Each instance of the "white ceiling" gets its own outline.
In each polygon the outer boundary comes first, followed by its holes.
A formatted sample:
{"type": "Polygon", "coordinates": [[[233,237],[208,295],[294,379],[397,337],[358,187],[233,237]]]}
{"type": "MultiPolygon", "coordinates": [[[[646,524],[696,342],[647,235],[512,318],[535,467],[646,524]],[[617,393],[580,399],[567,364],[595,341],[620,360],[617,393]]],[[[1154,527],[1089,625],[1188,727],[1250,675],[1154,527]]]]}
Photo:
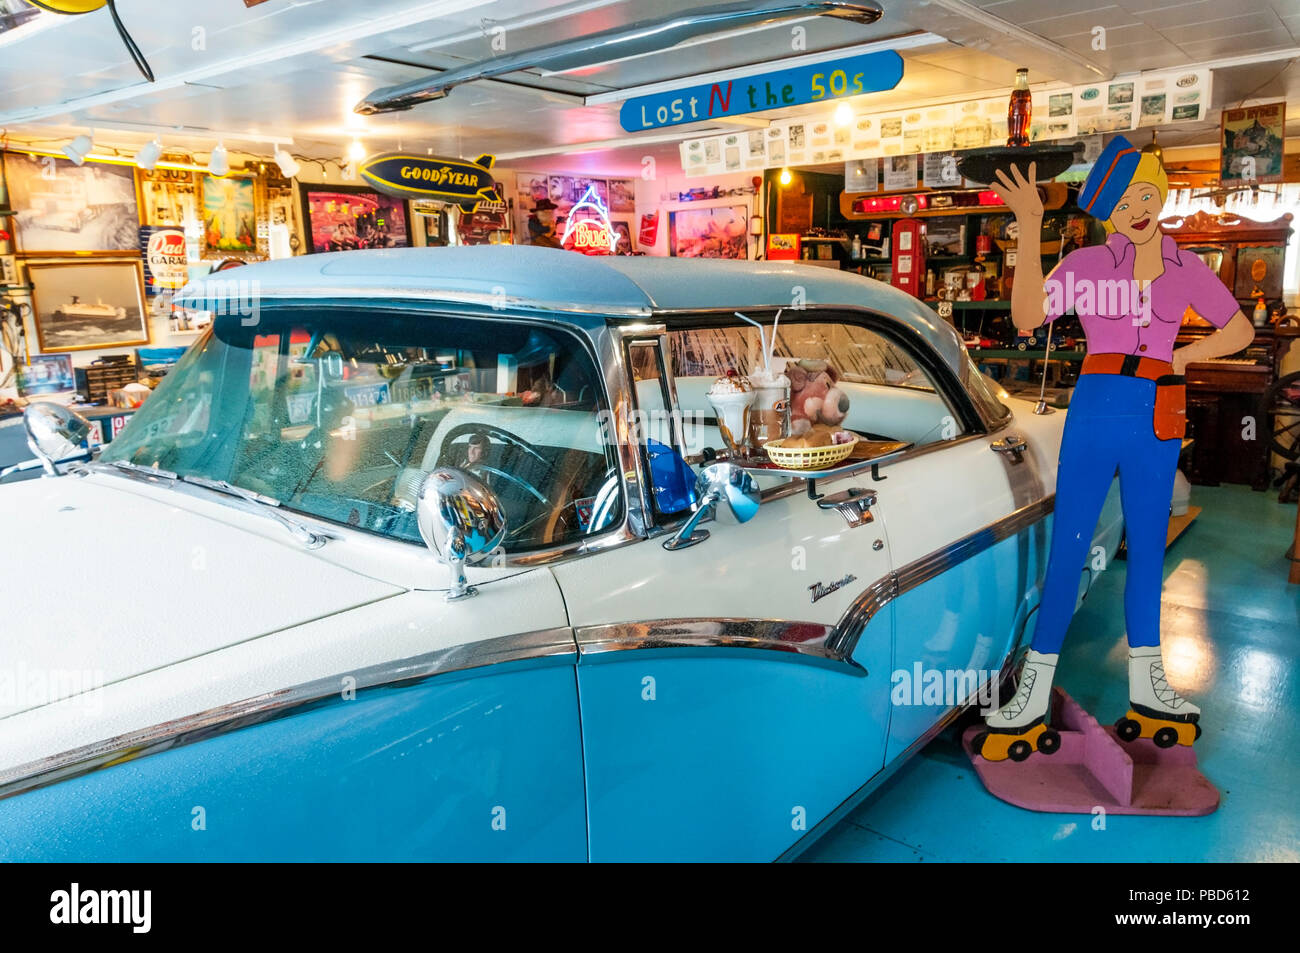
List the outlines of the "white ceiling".
{"type": "MultiPolygon", "coordinates": [[[[670,173],[679,169],[675,139],[712,129],[737,128],[747,123],[684,126],[631,143],[618,124],[619,101],[585,106],[582,97],[731,67],[762,64],[793,55],[789,23],[559,76],[528,72],[457,88],[445,99],[406,112],[362,117],[352,107],[373,89],[493,56],[493,29],[500,26],[509,52],[702,5],[686,0],[271,0],[247,9],[242,0],[117,0],[122,18],[148,59],[159,81],[147,85],[130,61],[105,11],[77,17],[40,16],[35,23],[0,38],[0,125],[11,137],[65,137],[93,125],[97,142],[131,147],[161,132],[167,146],[205,154],[214,144],[197,133],[292,136],[299,154],[339,157],[350,138],[360,137],[370,152],[400,146],[470,156],[485,152],[516,157],[502,164],[632,174],[649,154],[670,173]]],[[[835,50],[916,33],[935,34],[933,42],[905,51],[905,76],[897,90],[865,97],[856,106],[871,108],[1006,90],[1016,66],[1029,66],[1034,81],[1083,82],[1089,62],[1106,75],[1295,48],[1300,30],[1300,0],[1192,0],[1117,0],[1089,5],[1059,0],[879,0],[886,15],[871,26],[815,16],[801,22],[808,52],[835,50]],[[1107,27],[1107,50],[1092,51],[1093,26],[1107,27]],[[1028,30],[1048,43],[1026,43],[1014,30],[1028,30]]],[[[1284,59],[1216,73],[1216,106],[1242,99],[1300,98],[1300,70],[1284,59]]],[[[1211,138],[1218,121],[1175,131],[1170,142],[1211,138]]],[[[228,147],[266,154],[271,147],[230,139],[228,147]]]]}

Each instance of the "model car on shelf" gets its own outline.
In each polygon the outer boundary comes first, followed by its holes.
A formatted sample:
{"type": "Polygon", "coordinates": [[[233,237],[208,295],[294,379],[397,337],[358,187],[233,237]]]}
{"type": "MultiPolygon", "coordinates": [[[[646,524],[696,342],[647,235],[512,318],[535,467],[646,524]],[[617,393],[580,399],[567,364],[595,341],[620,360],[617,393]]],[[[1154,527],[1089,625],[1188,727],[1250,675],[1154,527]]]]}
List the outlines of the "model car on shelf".
{"type": "Polygon", "coordinates": [[[1041,329],[1031,332],[1023,332],[1017,336],[1015,343],[1015,349],[1022,351],[1043,349],[1048,350],[1056,350],[1060,349],[1073,350],[1078,348],[1079,342],[1075,337],[1053,333],[1050,337],[1041,329]]]}
{"type": "MultiPolygon", "coordinates": [[[[123,431],[96,459],[78,461],[85,424],[55,404],[34,403],[25,421],[49,477],[0,487],[0,517],[25,554],[8,568],[0,668],[32,676],[0,701],[0,860],[316,859],[649,860],[792,858],[1010,671],[1043,576],[1063,415],[1034,416],[1031,402],[1000,401],[948,325],[918,300],[873,280],[791,264],[577,255],[538,247],[485,246],[321,254],[241,268],[238,283],[214,278],[186,287],[177,302],[215,318],[123,431]],[[726,459],[709,391],[726,372],[754,373],[763,338],[775,357],[799,358],[801,411],[815,387],[839,428],[894,453],[851,459],[814,480],[726,459]],[[70,551],[83,564],[115,568],[89,577],[64,572],[70,551]]],[[[1113,553],[1122,530],[1113,493],[1098,528],[1097,545],[1113,553]]]]}

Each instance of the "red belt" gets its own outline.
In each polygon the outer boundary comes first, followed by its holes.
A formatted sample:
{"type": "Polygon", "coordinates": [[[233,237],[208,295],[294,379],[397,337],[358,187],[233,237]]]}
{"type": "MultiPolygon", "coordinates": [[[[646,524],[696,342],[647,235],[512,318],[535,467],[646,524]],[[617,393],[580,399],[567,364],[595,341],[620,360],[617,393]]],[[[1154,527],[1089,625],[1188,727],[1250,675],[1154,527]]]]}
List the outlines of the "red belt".
{"type": "Polygon", "coordinates": [[[1082,363],[1081,374],[1114,374],[1137,377],[1155,381],[1162,377],[1174,374],[1171,362],[1129,354],[1107,353],[1087,354],[1082,363]]]}

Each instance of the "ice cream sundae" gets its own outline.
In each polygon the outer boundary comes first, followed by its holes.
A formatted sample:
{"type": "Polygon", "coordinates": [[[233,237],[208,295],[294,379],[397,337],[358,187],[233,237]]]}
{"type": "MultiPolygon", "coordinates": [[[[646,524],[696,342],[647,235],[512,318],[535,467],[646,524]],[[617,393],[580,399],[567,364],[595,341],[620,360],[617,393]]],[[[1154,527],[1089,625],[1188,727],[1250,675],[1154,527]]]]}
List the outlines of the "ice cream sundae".
{"type": "Polygon", "coordinates": [[[755,400],[755,393],[749,381],[743,377],[732,374],[716,379],[707,395],[716,415],[721,436],[733,456],[742,456],[745,438],[749,430],[749,415],[755,400]]]}

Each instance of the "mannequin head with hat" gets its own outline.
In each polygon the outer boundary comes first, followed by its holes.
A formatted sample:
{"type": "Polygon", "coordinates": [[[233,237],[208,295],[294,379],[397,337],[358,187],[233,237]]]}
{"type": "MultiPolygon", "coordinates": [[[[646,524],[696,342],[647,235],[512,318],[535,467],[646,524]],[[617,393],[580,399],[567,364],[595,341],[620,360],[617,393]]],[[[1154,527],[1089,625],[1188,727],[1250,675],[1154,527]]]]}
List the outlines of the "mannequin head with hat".
{"type": "Polygon", "coordinates": [[[1137,245],[1142,245],[1156,238],[1161,233],[1157,222],[1168,191],[1168,179],[1160,159],[1153,154],[1141,152],[1122,136],[1116,136],[1104,149],[1084,183],[1079,195],[1079,207],[1102,221],[1107,232],[1117,232],[1137,245]]]}

